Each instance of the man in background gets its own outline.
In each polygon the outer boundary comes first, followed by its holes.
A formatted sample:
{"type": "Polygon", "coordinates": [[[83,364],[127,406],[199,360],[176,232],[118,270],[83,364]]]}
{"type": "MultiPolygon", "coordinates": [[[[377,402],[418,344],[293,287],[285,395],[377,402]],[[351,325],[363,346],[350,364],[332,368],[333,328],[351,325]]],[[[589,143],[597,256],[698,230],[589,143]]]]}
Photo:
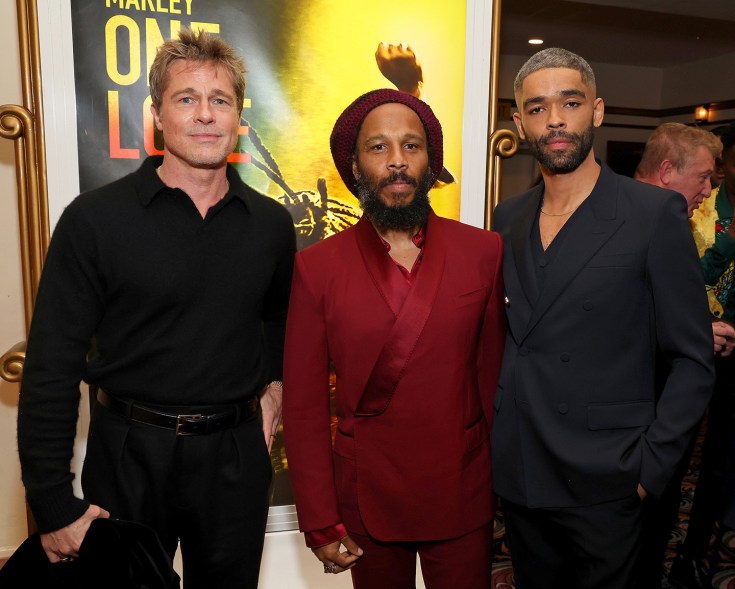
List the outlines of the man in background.
{"type": "Polygon", "coordinates": [[[428,105],[408,93],[383,88],[360,96],[339,116],[330,138],[334,162],[348,189],[357,196],[365,213],[356,225],[297,253],[287,331],[284,376],[284,432],[300,527],[326,574],[351,570],[354,586],[363,589],[403,589],[415,585],[417,553],[427,587],[487,589],[490,585],[494,503],[491,490],[490,437],[492,406],[505,332],[501,273],[501,244],[498,235],[436,216],[427,197],[443,166],[442,127],[428,105]],[[338,422],[332,446],[329,389],[330,362],[336,376],[336,413],[338,422]]]}
{"type": "MultiPolygon", "coordinates": [[[[708,412],[706,430],[696,487],[685,538],[672,565],[669,580],[673,586],[688,589],[711,588],[711,580],[706,561],[716,521],[720,521],[720,534],[728,529],[728,524],[723,515],[735,509],[735,491],[726,488],[727,478],[733,476],[735,431],[735,357],[729,353],[732,348],[732,339],[727,348],[715,356],[716,382],[708,412]]],[[[732,222],[735,203],[735,124],[729,124],[719,134],[722,144],[722,153],[717,167],[722,176],[722,182],[712,192],[712,196],[697,209],[691,219],[692,230],[700,255],[713,319],[731,326],[735,324],[735,226],[732,222]]]]}
{"type": "MultiPolygon", "coordinates": [[[[722,145],[719,139],[708,131],[678,123],[663,123],[652,133],[647,142],[635,176],[639,181],[675,191],[681,194],[686,199],[688,216],[691,220],[694,213],[711,194],[711,178],[715,171],[715,162],[722,152],[722,145]]],[[[712,326],[715,343],[715,351],[729,353],[735,345],[735,329],[727,322],[718,320],[715,314],[712,326]]]]}
{"type": "Polygon", "coordinates": [[[687,222],[686,204],[680,195],[617,175],[594,156],[593,137],[604,116],[604,102],[597,95],[594,73],[584,58],[563,49],[549,48],[530,57],[515,79],[516,127],[539,163],[543,182],[520,196],[503,201],[495,211],[495,226],[505,241],[503,269],[509,330],[495,405],[493,432],[494,486],[501,499],[517,589],[631,589],[638,587],[637,560],[641,545],[642,501],[663,492],[709,399],[713,379],[712,340],[700,268],[687,222]],[[661,389],[655,381],[655,357],[661,349],[672,368],[661,389]]]}
{"type": "Polygon", "coordinates": [[[153,119],[164,140],[164,157],[148,157],[137,171],[113,183],[77,197],[64,211],[53,235],[43,273],[30,332],[19,406],[18,439],[23,481],[48,559],[60,566],[76,557],[92,520],[110,515],[152,526],[172,559],[180,540],[186,589],[256,587],[267,515],[267,490],[272,474],[268,451],[280,420],[282,351],[295,241],[290,216],[282,206],[247,187],[226,160],[236,144],[245,88],[244,63],[225,42],[210,34],[182,29],[178,38],[161,45],[149,74],[153,119]],[[97,402],[93,408],[82,477],[83,499],[73,496],[71,462],[82,379],[93,385],[97,402]]]}
{"type": "Polygon", "coordinates": [[[634,178],[643,182],[678,192],[686,199],[688,216],[691,218],[694,212],[711,193],[711,177],[715,170],[715,159],[719,157],[721,152],[721,142],[711,133],[705,130],[670,121],[656,128],[647,141],[634,178]]]}
{"type": "MultiPolygon", "coordinates": [[[[636,179],[646,183],[676,191],[685,198],[690,219],[704,207],[710,209],[711,179],[715,172],[715,160],[721,156],[722,146],[718,138],[706,130],[670,121],[657,127],[648,139],[635,175],[636,179]]],[[[688,467],[694,439],[691,439],[689,448],[682,458],[669,484],[660,497],[647,502],[644,523],[644,549],[641,556],[641,582],[645,588],[661,587],[662,565],[672,529],[677,519],[681,499],[680,486],[688,467]]],[[[713,315],[711,323],[716,353],[728,355],[735,343],[735,329],[728,323],[713,315]]],[[[666,362],[660,362],[659,369],[663,375],[668,373],[669,367],[666,362]]]]}

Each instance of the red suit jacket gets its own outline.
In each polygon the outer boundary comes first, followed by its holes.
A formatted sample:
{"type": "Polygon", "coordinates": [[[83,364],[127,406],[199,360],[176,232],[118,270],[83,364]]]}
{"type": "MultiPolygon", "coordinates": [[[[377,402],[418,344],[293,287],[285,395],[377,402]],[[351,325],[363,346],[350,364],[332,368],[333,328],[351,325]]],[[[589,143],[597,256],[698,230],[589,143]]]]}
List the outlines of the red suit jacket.
{"type": "Polygon", "coordinates": [[[403,304],[394,289],[399,271],[370,222],[363,218],[358,224],[297,254],[288,320],[284,374],[284,434],[301,531],[322,531],[343,522],[349,531],[368,534],[382,541],[435,540],[460,536],[488,522],[493,514],[490,453],[490,424],[505,334],[501,269],[502,245],[499,235],[436,216],[432,211],[426,225],[422,262],[403,304]],[[330,360],[336,373],[336,408],[338,431],[332,448],[328,386],[330,360]]]}

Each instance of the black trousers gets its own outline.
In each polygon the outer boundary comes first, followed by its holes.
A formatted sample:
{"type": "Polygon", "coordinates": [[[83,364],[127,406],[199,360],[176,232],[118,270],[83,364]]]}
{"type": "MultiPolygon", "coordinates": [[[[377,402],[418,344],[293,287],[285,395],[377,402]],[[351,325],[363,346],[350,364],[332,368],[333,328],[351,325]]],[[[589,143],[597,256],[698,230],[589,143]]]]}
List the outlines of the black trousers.
{"type": "Polygon", "coordinates": [[[709,548],[716,521],[733,508],[735,500],[731,481],[734,475],[735,459],[733,452],[735,445],[735,357],[716,358],[716,382],[707,417],[707,429],[703,446],[699,473],[692,505],[690,519],[682,551],[687,558],[700,559],[705,557],[709,548]]]}
{"type": "Polygon", "coordinates": [[[636,566],[641,543],[641,501],[636,493],[623,499],[590,506],[550,509],[525,507],[503,500],[501,506],[505,519],[507,542],[511,553],[516,589],[636,589],[638,585],[636,566]]]}
{"type": "Polygon", "coordinates": [[[183,564],[184,589],[256,589],[258,579],[268,507],[267,492],[272,476],[272,468],[257,413],[236,427],[207,435],[177,437],[174,431],[134,422],[95,403],[92,412],[87,450],[82,475],[82,486],[86,498],[109,511],[113,517],[141,522],[156,530],[166,550],[172,558],[180,541],[183,564]]]}
{"type": "Polygon", "coordinates": [[[693,434],[684,456],[679,462],[671,479],[659,497],[648,497],[644,503],[643,516],[643,544],[639,561],[640,585],[642,589],[660,589],[662,585],[663,574],[663,563],[665,558],[672,532],[677,523],[681,504],[681,484],[688,470],[692,453],[697,437],[693,434]]]}

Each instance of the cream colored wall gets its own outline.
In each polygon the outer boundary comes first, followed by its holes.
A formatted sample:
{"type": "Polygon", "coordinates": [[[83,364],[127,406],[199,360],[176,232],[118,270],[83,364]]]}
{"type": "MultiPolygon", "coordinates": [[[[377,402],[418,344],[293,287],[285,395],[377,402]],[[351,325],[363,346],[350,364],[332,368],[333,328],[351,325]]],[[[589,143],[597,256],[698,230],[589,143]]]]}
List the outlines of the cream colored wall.
{"type": "MultiPolygon", "coordinates": [[[[593,62],[591,65],[595,73],[598,95],[604,98],[606,104],[621,107],[628,107],[658,109],[662,107],[661,101],[662,87],[665,71],[659,68],[636,66],[628,66],[593,62]]],[[[517,73],[528,58],[527,56],[509,55],[502,55],[499,70],[499,98],[506,99],[513,99],[513,83],[517,73]]]]}
{"type": "MultiPolygon", "coordinates": [[[[15,174],[13,141],[0,138],[0,355],[16,343],[25,339],[19,245],[16,178],[15,174]]],[[[18,400],[18,385],[0,380],[0,558],[7,556],[26,537],[27,531],[23,490],[20,481],[20,469],[17,456],[16,427],[18,400]]],[[[4,33],[0,38],[0,53],[3,57],[2,80],[0,87],[0,104],[22,104],[22,98],[15,2],[0,2],[0,22],[5,23],[4,33]]]]}
{"type": "Polygon", "coordinates": [[[735,95],[735,78],[732,74],[732,65],[735,58],[735,53],[731,53],[714,58],[677,65],[666,70],[662,86],[662,108],[679,106],[683,104],[693,104],[732,100],[735,95]],[[686,83],[682,84],[683,79],[686,83]]]}

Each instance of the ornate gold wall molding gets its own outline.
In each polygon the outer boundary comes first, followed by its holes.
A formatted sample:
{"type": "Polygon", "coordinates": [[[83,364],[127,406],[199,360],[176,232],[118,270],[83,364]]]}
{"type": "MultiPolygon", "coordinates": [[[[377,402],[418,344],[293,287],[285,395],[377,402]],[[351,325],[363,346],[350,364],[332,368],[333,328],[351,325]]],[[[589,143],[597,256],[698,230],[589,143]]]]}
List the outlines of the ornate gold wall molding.
{"type": "MultiPolygon", "coordinates": [[[[29,328],[42,268],[50,237],[48,213],[48,200],[43,119],[40,50],[38,30],[37,6],[35,0],[16,0],[17,11],[22,89],[24,105],[5,105],[0,107],[0,136],[15,141],[15,161],[17,185],[25,324],[27,333],[29,328]]],[[[0,377],[11,382],[20,382],[25,354],[25,342],[20,342],[0,358],[0,377]]]]}
{"type": "Polygon", "coordinates": [[[518,150],[520,143],[518,136],[512,131],[507,129],[495,129],[490,134],[489,141],[488,174],[488,197],[486,203],[486,209],[485,228],[490,230],[492,223],[492,213],[499,202],[501,187],[501,158],[507,158],[513,156],[518,150]]]}
{"type": "Polygon", "coordinates": [[[20,342],[14,346],[4,354],[0,360],[0,377],[9,382],[20,382],[22,375],[23,364],[25,359],[25,342],[20,342]]]}
{"type": "Polygon", "coordinates": [[[0,108],[0,137],[15,140],[16,177],[18,198],[18,206],[23,284],[26,327],[28,327],[31,318],[33,302],[41,270],[44,243],[40,235],[40,220],[38,178],[34,171],[36,167],[34,122],[32,114],[25,108],[17,105],[5,105],[0,108]]]}
{"type": "Polygon", "coordinates": [[[32,113],[35,124],[33,132],[36,139],[34,148],[35,156],[35,165],[33,172],[37,178],[38,193],[37,197],[42,210],[40,210],[38,232],[43,236],[44,246],[43,250],[44,256],[48,245],[49,237],[48,203],[46,153],[44,135],[44,122],[39,35],[38,26],[38,13],[36,0],[16,0],[18,19],[22,86],[23,100],[25,108],[32,113]]]}
{"type": "Polygon", "coordinates": [[[490,73],[490,87],[488,111],[488,155],[486,173],[485,228],[490,229],[492,225],[492,218],[493,212],[499,201],[501,181],[501,158],[508,158],[516,153],[520,144],[519,139],[514,132],[506,129],[497,129],[498,111],[499,106],[498,99],[500,47],[501,10],[502,0],[494,0],[492,21],[490,73]]]}

